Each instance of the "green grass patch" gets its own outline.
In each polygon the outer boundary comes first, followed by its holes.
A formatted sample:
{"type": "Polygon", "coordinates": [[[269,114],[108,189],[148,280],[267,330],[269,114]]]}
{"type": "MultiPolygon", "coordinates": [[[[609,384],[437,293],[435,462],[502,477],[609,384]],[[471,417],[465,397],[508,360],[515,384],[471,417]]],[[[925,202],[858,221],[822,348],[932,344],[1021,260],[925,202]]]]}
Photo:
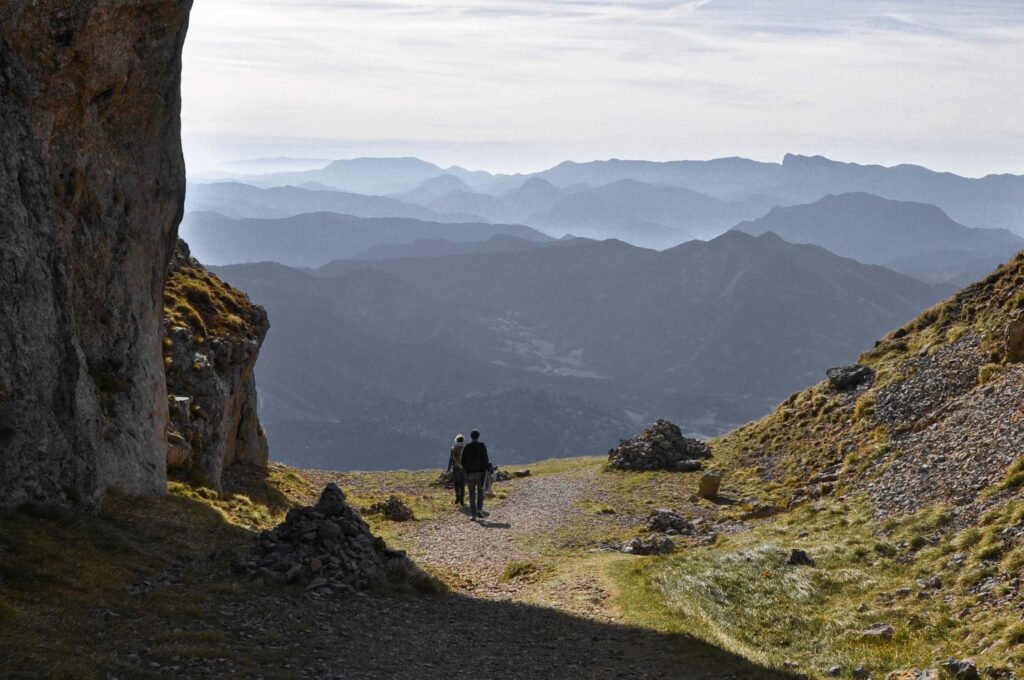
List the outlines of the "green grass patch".
{"type": "Polygon", "coordinates": [[[614,574],[621,587],[619,604],[630,622],[670,632],[689,633],[768,667],[783,669],[787,661],[799,661],[801,671],[821,678],[833,664],[849,670],[861,664],[879,676],[896,669],[935,667],[936,660],[979,650],[976,659],[1002,668],[1024,660],[1016,609],[991,607],[962,619],[957,612],[976,603],[969,586],[1000,571],[1005,554],[994,555],[992,539],[1024,509],[1003,506],[989,528],[964,532],[959,536],[944,534],[953,515],[940,506],[879,526],[863,500],[847,504],[831,501],[817,511],[805,507],[749,532],[721,537],[719,544],[666,557],[630,560],[616,564],[614,574]],[[896,632],[891,641],[870,641],[859,634],[870,625],[879,622],[894,625],[896,632]],[[786,563],[790,548],[804,548],[815,560],[815,566],[791,566],[786,563]],[[942,579],[943,591],[917,596],[923,589],[917,581],[935,575],[942,579]],[[951,567],[950,554],[953,550],[969,552],[958,567],[951,567]]]}

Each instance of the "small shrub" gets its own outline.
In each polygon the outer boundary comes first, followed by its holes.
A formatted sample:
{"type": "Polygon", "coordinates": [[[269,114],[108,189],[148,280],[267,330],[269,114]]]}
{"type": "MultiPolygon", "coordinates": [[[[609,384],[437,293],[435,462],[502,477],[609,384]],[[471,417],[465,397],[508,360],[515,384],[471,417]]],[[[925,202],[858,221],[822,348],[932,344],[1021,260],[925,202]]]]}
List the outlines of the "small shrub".
{"type": "Polygon", "coordinates": [[[1005,367],[999,364],[993,363],[989,363],[980,367],[978,373],[978,384],[983,385],[997,378],[1005,372],[1005,367]]]}
{"type": "Polygon", "coordinates": [[[512,561],[506,567],[503,572],[502,577],[502,581],[511,581],[526,577],[532,576],[538,573],[539,569],[536,564],[530,561],[512,561]]]}

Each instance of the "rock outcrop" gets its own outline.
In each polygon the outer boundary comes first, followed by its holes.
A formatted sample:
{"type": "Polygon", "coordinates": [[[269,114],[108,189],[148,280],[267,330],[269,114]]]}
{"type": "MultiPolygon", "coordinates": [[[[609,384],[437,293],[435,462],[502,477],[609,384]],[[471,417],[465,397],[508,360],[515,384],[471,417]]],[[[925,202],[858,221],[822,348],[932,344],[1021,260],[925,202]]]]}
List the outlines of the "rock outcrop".
{"type": "Polygon", "coordinates": [[[190,254],[187,244],[179,239],[168,269],[168,279],[165,291],[165,330],[164,355],[170,416],[167,463],[169,468],[190,468],[200,471],[205,482],[219,489],[223,468],[236,463],[265,466],[268,458],[267,439],[258,419],[254,368],[260,347],[269,327],[267,315],[263,308],[250,302],[245,294],[225,283],[202,267],[190,254]]]}
{"type": "Polygon", "coordinates": [[[874,372],[870,367],[859,364],[831,368],[827,370],[827,378],[830,385],[837,390],[848,390],[856,388],[871,381],[874,376],[874,372]]]}
{"type": "Polygon", "coordinates": [[[165,490],[165,429],[167,410],[160,343],[161,299],[165,267],[181,215],[184,193],[184,167],[180,143],[180,60],[191,0],[9,0],[0,5],[0,405],[0,507],[28,503],[93,505],[113,486],[127,493],[156,493],[165,490]]]}
{"type": "Polygon", "coordinates": [[[708,445],[698,440],[684,437],[678,426],[664,419],[660,419],[631,440],[622,441],[618,447],[609,451],[609,468],[621,470],[651,470],[692,471],[701,469],[701,460],[711,456],[711,450],[708,445]]]}

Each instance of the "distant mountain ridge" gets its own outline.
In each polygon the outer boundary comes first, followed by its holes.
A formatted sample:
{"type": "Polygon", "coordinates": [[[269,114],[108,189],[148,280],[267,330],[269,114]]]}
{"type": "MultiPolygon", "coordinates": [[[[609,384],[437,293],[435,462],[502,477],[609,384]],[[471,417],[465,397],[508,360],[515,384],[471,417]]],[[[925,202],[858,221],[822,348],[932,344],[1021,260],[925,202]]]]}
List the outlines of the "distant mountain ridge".
{"type": "Polygon", "coordinates": [[[1024,239],[1006,230],[969,228],[954,221],[940,209],[932,205],[886,199],[866,193],[851,193],[839,195],[829,195],[811,204],[774,208],[763,217],[738,224],[734,229],[755,235],[772,232],[793,243],[811,243],[819,245],[834,253],[871,264],[880,264],[926,280],[953,280],[958,283],[974,280],[1006,261],[1024,247],[1024,239]]]}
{"type": "Polygon", "coordinates": [[[413,158],[366,158],[336,161],[319,170],[245,177],[239,180],[262,186],[281,186],[315,182],[341,190],[366,194],[390,195],[413,191],[426,181],[446,174],[459,180],[472,192],[502,197],[533,179],[543,179],[559,190],[581,184],[595,188],[623,180],[688,189],[724,201],[758,200],[775,206],[814,202],[829,194],[870,193],[887,199],[928,203],[942,208],[952,219],[974,228],[1004,228],[1024,234],[1024,176],[1007,174],[970,178],[913,165],[881,166],[840,162],[817,156],[786,154],[780,163],[761,162],[737,157],[706,160],[661,161],[611,160],[583,162],[566,161],[548,169],[530,174],[502,175],[453,167],[445,168],[413,158]]]}
{"type": "Polygon", "coordinates": [[[439,222],[474,222],[487,221],[474,215],[442,214],[421,205],[406,203],[391,197],[367,195],[338,191],[313,183],[306,183],[306,187],[290,186],[263,188],[237,182],[218,182],[205,184],[188,184],[185,206],[186,212],[216,212],[231,218],[252,218],[269,219],[291,217],[301,214],[316,212],[330,212],[368,218],[379,217],[400,217],[439,222]]]}
{"type": "Polygon", "coordinates": [[[376,245],[409,243],[426,239],[443,239],[455,242],[481,242],[497,235],[505,235],[537,242],[552,241],[551,237],[524,225],[495,225],[487,223],[444,223],[404,218],[364,218],[327,212],[302,214],[280,219],[232,219],[214,212],[195,212],[186,214],[179,231],[189,242],[196,257],[209,264],[272,261],[293,266],[316,267],[335,259],[354,257],[376,245]]]}

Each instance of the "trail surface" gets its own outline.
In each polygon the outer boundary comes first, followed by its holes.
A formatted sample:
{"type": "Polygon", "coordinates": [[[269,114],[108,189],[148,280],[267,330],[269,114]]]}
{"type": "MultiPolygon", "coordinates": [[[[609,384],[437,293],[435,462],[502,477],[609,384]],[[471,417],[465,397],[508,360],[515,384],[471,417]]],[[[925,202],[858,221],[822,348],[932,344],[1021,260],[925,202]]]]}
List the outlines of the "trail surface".
{"type": "Polygon", "coordinates": [[[454,509],[451,514],[428,524],[418,531],[409,547],[411,555],[417,562],[441,575],[458,590],[493,599],[514,599],[520,587],[511,579],[505,577],[506,570],[510,565],[527,563],[538,555],[537,538],[557,529],[568,515],[579,512],[575,505],[593,486],[593,473],[589,471],[585,476],[552,475],[516,480],[503,486],[508,490],[507,498],[485,501],[485,508],[490,514],[484,519],[472,521],[465,509],[454,509]]]}

